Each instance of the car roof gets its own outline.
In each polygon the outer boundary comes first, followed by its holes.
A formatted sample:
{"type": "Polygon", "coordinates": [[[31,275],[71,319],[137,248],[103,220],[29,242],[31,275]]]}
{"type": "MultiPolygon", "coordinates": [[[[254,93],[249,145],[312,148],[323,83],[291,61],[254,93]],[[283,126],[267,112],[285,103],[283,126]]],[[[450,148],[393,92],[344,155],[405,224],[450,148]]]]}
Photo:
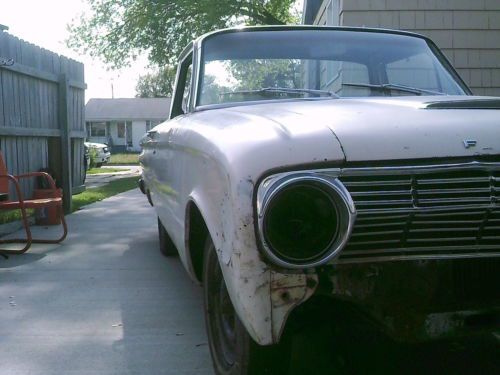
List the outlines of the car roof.
{"type": "Polygon", "coordinates": [[[333,30],[346,31],[363,32],[380,33],[400,35],[415,37],[431,41],[428,37],[417,33],[399,30],[379,28],[353,27],[347,26],[327,26],[305,25],[268,25],[264,26],[255,26],[235,27],[222,29],[210,32],[202,35],[196,39],[195,39],[193,43],[200,43],[204,40],[210,37],[222,34],[242,32],[265,31],[283,31],[316,30],[333,30]]]}

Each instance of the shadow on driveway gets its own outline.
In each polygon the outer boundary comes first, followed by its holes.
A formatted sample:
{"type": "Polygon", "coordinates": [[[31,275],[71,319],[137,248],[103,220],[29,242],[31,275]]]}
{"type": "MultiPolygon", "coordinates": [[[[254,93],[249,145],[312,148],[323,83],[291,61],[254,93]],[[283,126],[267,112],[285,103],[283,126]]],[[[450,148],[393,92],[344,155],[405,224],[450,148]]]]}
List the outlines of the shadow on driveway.
{"type": "Polygon", "coordinates": [[[0,360],[0,374],[58,375],[63,374],[81,375],[166,374],[213,374],[204,327],[202,307],[201,288],[191,282],[178,259],[165,259],[158,250],[156,216],[143,195],[136,189],[90,205],[68,217],[69,236],[61,245],[34,245],[27,254],[0,259],[0,334],[1,341],[0,360]]]}

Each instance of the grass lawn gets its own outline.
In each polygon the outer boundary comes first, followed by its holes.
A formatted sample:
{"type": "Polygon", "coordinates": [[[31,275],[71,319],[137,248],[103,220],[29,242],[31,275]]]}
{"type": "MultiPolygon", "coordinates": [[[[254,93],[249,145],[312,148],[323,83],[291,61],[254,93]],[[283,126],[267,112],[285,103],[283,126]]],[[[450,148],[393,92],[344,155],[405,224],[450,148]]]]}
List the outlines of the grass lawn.
{"type": "Polygon", "coordinates": [[[91,169],[87,170],[87,174],[92,174],[90,175],[97,174],[102,174],[118,172],[127,171],[127,169],[119,168],[89,168],[91,169]]]}
{"type": "Polygon", "coordinates": [[[106,185],[100,187],[87,189],[87,190],[79,194],[73,196],[73,212],[79,209],[83,206],[96,202],[112,196],[138,187],[137,182],[139,178],[137,175],[132,177],[122,178],[110,182],[106,185]]]}
{"type": "MultiPolygon", "coordinates": [[[[136,176],[118,179],[110,182],[108,184],[101,187],[88,189],[80,194],[73,195],[73,204],[72,206],[73,212],[78,210],[83,206],[99,201],[112,196],[138,187],[137,182],[139,177],[136,176]]],[[[0,211],[0,225],[14,221],[21,220],[21,210],[10,210],[8,211],[0,211]]],[[[34,209],[28,209],[27,212],[28,216],[34,216],[34,209]]]]}
{"type": "MultiPolygon", "coordinates": [[[[21,213],[20,209],[16,210],[0,211],[0,225],[2,224],[9,223],[9,222],[21,220],[21,213]]],[[[34,214],[34,210],[32,209],[27,209],[26,211],[28,216],[32,216],[34,214]]]]}
{"type": "Polygon", "coordinates": [[[139,163],[139,153],[115,153],[117,154],[112,154],[110,160],[107,164],[110,165],[138,165],[139,163]]]}

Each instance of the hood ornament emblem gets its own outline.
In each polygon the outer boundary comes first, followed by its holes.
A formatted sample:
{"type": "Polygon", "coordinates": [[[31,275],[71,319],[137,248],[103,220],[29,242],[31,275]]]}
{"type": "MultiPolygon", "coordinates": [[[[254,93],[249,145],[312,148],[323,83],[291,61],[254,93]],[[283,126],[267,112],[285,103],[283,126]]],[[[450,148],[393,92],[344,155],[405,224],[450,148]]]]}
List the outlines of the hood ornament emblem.
{"type": "Polygon", "coordinates": [[[468,140],[463,140],[463,143],[466,149],[470,148],[471,147],[475,147],[477,145],[477,141],[476,140],[466,139],[468,140]]]}

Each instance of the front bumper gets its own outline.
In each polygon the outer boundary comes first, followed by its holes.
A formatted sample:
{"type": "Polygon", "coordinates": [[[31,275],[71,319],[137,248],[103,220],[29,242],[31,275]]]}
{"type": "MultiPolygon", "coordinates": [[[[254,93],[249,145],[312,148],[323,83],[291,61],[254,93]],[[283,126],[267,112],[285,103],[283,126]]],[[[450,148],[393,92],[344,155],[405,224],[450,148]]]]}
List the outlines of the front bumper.
{"type": "Polygon", "coordinates": [[[346,264],[325,266],[319,270],[319,284],[316,294],[326,296],[347,304],[358,310],[386,334],[397,341],[414,342],[489,333],[500,332],[500,258],[479,259],[428,260],[359,264],[346,264]]]}
{"type": "Polygon", "coordinates": [[[98,155],[96,159],[98,163],[108,163],[110,159],[111,154],[105,154],[103,155],[98,155]]]}

